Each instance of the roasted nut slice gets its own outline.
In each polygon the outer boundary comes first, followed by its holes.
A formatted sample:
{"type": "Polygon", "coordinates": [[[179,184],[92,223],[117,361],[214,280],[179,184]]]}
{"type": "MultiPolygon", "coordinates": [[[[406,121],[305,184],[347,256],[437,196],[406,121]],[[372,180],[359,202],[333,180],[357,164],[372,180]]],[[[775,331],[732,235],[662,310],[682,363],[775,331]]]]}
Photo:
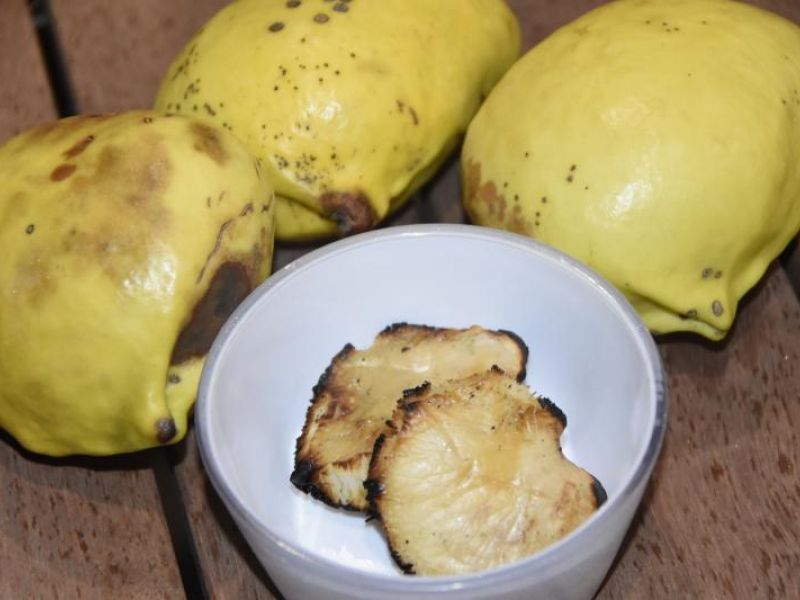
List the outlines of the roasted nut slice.
{"type": "Polygon", "coordinates": [[[563,414],[550,400],[532,394],[528,388],[497,369],[440,385],[428,385],[409,391],[375,446],[366,486],[372,514],[382,521],[394,559],[406,573],[441,575],[479,571],[519,560],[565,536],[591,515],[605,501],[605,493],[598,480],[563,457],[558,440],[567,422],[563,414]]]}
{"type": "Polygon", "coordinates": [[[528,352],[524,343],[514,334],[502,331],[491,331],[475,326],[468,329],[446,329],[400,323],[388,327],[378,335],[370,348],[361,351],[348,344],[333,360],[315,387],[302,434],[298,440],[291,482],[300,489],[333,506],[354,510],[367,510],[366,494],[363,486],[375,440],[384,428],[404,390],[418,386],[426,381],[435,383],[486,371],[495,364],[520,380],[524,379],[528,352]]]}

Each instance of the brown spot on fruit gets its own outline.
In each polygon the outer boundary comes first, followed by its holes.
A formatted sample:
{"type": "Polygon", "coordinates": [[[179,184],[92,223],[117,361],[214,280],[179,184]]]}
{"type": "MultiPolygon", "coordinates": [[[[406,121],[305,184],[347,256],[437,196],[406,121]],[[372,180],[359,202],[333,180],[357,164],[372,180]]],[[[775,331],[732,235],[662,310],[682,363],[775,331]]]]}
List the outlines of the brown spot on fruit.
{"type": "Polygon", "coordinates": [[[166,444],[176,436],[177,432],[174,420],[171,418],[161,418],[156,423],[156,436],[159,443],[166,444]]]}
{"type": "Polygon", "coordinates": [[[224,165],[228,158],[228,154],[218,134],[213,128],[201,123],[193,122],[190,126],[190,131],[194,141],[194,149],[209,156],[215,162],[220,165],[224,165]]]}
{"type": "Polygon", "coordinates": [[[330,18],[329,16],[323,13],[319,13],[314,16],[313,21],[319,24],[323,24],[328,22],[330,18]]]}
{"type": "Polygon", "coordinates": [[[35,225],[33,224],[29,224],[26,228],[25,230],[26,234],[30,235],[34,233],[35,229],[35,225]]]}
{"type": "Polygon", "coordinates": [[[241,264],[234,262],[225,262],[220,266],[211,279],[207,290],[195,306],[190,317],[178,337],[172,353],[171,364],[180,364],[193,358],[205,356],[210,348],[215,337],[230,314],[253,289],[253,282],[247,269],[241,264]]]}
{"type": "Polygon", "coordinates": [[[339,12],[347,12],[349,9],[348,4],[345,2],[339,2],[333,6],[333,10],[339,12]]]}
{"type": "Polygon", "coordinates": [[[74,173],[77,168],[75,164],[65,163],[60,165],[53,170],[50,175],[50,179],[55,182],[62,181],[69,177],[74,173]]]}
{"type": "Polygon", "coordinates": [[[489,214],[501,221],[505,220],[506,212],[506,201],[504,196],[498,189],[496,185],[493,181],[482,182],[481,168],[481,164],[469,160],[464,171],[463,180],[467,203],[476,206],[479,204],[484,204],[489,214]]]}
{"type": "Polygon", "coordinates": [[[721,302],[719,300],[715,300],[712,304],[712,311],[715,316],[719,317],[724,313],[724,309],[721,302]]]}
{"type": "Polygon", "coordinates": [[[325,192],[320,199],[325,216],[336,223],[342,235],[347,235],[368,230],[378,223],[378,218],[367,197],[364,193],[360,192],[325,192]]]}
{"type": "Polygon", "coordinates": [[[275,33],[280,31],[284,29],[285,26],[283,22],[273,22],[268,28],[269,31],[275,33]]]}
{"type": "Polygon", "coordinates": [[[285,5],[289,8],[295,8],[301,5],[301,0],[288,0],[285,5]]]}
{"type": "Polygon", "coordinates": [[[95,139],[94,135],[88,135],[74,144],[73,146],[63,153],[63,157],[66,159],[72,158],[82,153],[95,139]]]}

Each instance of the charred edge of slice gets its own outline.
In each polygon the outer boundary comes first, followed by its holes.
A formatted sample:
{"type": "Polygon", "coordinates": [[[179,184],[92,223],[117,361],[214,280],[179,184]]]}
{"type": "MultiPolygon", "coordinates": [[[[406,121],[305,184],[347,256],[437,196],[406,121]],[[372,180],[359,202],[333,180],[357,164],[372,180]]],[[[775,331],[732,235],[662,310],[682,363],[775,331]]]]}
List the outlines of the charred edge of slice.
{"type": "Polygon", "coordinates": [[[333,507],[340,508],[339,504],[333,501],[316,482],[316,478],[319,469],[315,461],[310,458],[301,457],[301,450],[308,434],[309,428],[313,418],[313,412],[320,395],[324,390],[336,364],[343,359],[354,350],[354,345],[347,343],[334,357],[312,389],[312,397],[306,412],[303,428],[295,443],[294,468],[290,476],[290,482],[300,490],[333,507]]]}
{"type": "Polygon", "coordinates": [[[380,434],[374,444],[368,472],[368,478],[364,481],[363,485],[366,491],[368,507],[367,514],[367,521],[374,521],[378,522],[383,530],[387,540],[390,554],[398,567],[404,573],[410,575],[416,574],[412,563],[405,562],[395,549],[390,535],[384,524],[379,507],[379,500],[385,491],[383,483],[380,478],[373,477],[373,470],[377,468],[377,461],[381,450],[387,438],[386,434],[380,434]]]}
{"type": "Polygon", "coordinates": [[[301,491],[308,494],[317,499],[324,502],[329,505],[334,505],[324,492],[317,484],[315,480],[318,470],[316,463],[312,460],[296,461],[295,467],[290,476],[290,482],[301,491]]]}
{"type": "Polygon", "coordinates": [[[382,483],[380,481],[368,478],[363,482],[363,486],[366,492],[368,502],[367,521],[376,520],[380,520],[380,514],[377,505],[377,501],[384,491],[382,483]]]}
{"type": "Polygon", "coordinates": [[[502,334],[509,336],[518,346],[522,355],[520,369],[516,377],[517,382],[523,382],[527,375],[526,370],[527,364],[529,357],[529,348],[523,339],[518,335],[512,331],[503,329],[500,329],[496,332],[502,334]]]}
{"type": "Polygon", "coordinates": [[[381,520],[380,513],[378,507],[378,500],[383,493],[384,489],[382,481],[378,478],[373,477],[373,470],[377,468],[377,463],[378,457],[387,437],[385,433],[381,433],[376,439],[373,448],[367,472],[368,474],[367,478],[363,483],[366,493],[368,519],[374,519],[381,520]]]}
{"type": "Polygon", "coordinates": [[[590,474],[592,478],[592,488],[594,495],[596,503],[596,508],[600,508],[608,499],[607,493],[603,485],[597,478],[590,474]]]}
{"type": "Polygon", "coordinates": [[[561,424],[563,428],[567,428],[567,418],[565,414],[553,401],[546,397],[542,396],[536,396],[540,406],[556,418],[561,424]]]}
{"type": "Polygon", "coordinates": [[[409,575],[415,575],[414,564],[405,562],[402,558],[397,552],[393,546],[390,541],[389,546],[389,550],[392,557],[396,564],[401,570],[404,574],[409,575]]]}
{"type": "Polygon", "coordinates": [[[312,405],[316,400],[317,395],[324,389],[335,367],[338,363],[346,358],[349,354],[355,350],[354,346],[350,343],[347,343],[333,358],[328,366],[322,374],[317,382],[312,389],[313,396],[311,400],[312,405]]]}
{"type": "Polygon", "coordinates": [[[389,335],[405,329],[411,329],[420,331],[433,332],[444,329],[426,325],[412,324],[402,321],[400,322],[392,323],[379,332],[378,337],[389,335]]]}
{"type": "Polygon", "coordinates": [[[430,381],[425,381],[417,386],[403,390],[402,394],[402,398],[401,402],[409,398],[418,397],[423,395],[430,389],[431,385],[430,381]]]}
{"type": "Polygon", "coordinates": [[[317,483],[316,478],[319,471],[316,463],[312,460],[302,460],[297,462],[295,468],[290,476],[290,482],[301,491],[311,496],[315,499],[333,508],[356,512],[361,512],[360,509],[347,504],[343,504],[333,501],[317,483]]]}

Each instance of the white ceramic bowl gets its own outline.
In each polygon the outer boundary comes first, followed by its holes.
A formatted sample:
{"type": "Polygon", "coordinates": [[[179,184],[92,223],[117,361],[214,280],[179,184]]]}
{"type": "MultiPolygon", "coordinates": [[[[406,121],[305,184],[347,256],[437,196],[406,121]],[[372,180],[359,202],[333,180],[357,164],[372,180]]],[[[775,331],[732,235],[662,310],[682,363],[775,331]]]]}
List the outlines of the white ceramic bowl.
{"type": "Polygon", "coordinates": [[[667,404],[661,362],[650,335],[624,297],[592,271],[552,249],[523,237],[479,227],[452,225],[420,225],[375,231],[327,245],[277,272],[242,303],[223,328],[211,350],[201,382],[195,416],[201,454],[210,479],[267,572],[288,600],[447,598],[472,599],[588,598],[598,589],[624,537],[658,454],[665,428],[667,404]],[[448,327],[480,326],[515,331],[530,348],[527,384],[554,400],[569,418],[562,442],[565,455],[600,479],[609,498],[597,513],[566,538],[527,559],[493,570],[460,577],[422,577],[402,575],[394,566],[379,529],[359,515],[333,510],[296,490],[289,482],[295,445],[315,383],[334,355],[348,342],[365,348],[385,325],[402,321],[448,327]]]}

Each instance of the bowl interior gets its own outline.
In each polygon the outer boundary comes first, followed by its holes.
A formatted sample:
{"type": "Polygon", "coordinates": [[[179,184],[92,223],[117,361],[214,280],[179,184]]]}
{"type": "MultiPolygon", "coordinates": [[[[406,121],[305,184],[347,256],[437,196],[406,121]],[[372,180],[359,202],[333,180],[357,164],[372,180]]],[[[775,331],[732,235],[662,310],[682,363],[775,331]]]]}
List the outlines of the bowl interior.
{"type": "Polygon", "coordinates": [[[447,327],[479,326],[511,330],[523,338],[530,350],[527,385],[552,399],[566,414],[569,422],[561,442],[566,455],[601,480],[612,504],[643,460],[657,420],[654,358],[642,327],[624,301],[589,272],[554,251],[517,236],[464,227],[398,228],[333,244],[275,275],[242,305],[218,338],[204,373],[198,408],[203,453],[217,485],[276,537],[311,554],[353,568],[400,578],[378,529],[361,516],[333,510],[296,490],[289,482],[296,439],[300,433],[314,384],[336,353],[348,342],[365,348],[385,325],[401,321],[447,327]]]}

